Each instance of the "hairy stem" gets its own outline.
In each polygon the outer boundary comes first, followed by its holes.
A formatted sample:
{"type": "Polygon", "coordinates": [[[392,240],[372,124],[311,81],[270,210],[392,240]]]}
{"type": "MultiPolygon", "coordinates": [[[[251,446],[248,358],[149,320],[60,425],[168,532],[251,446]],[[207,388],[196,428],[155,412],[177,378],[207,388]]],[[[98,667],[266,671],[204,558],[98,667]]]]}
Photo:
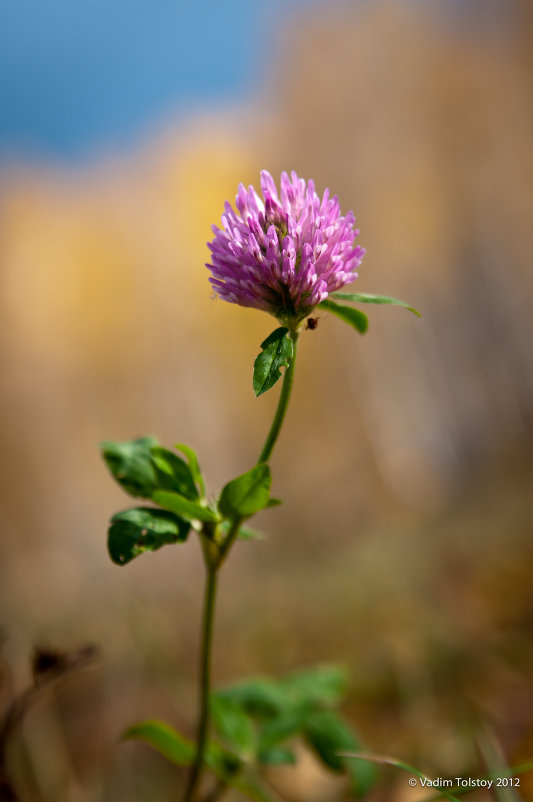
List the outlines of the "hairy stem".
{"type": "Polygon", "coordinates": [[[200,689],[200,718],[196,743],[196,753],[182,802],[190,802],[193,798],[200,780],[204,764],[208,735],[210,717],[209,712],[209,698],[211,682],[211,652],[214,616],[217,582],[217,569],[206,564],[207,574],[205,588],[201,651],[200,672],[201,676],[200,689]]]}
{"type": "Polygon", "coordinates": [[[288,406],[292,389],[297,351],[298,331],[292,329],[290,334],[293,344],[293,355],[289,367],[286,369],[283,380],[282,388],[275,415],[270,429],[257,462],[262,463],[268,462],[280,432],[288,406]]]}

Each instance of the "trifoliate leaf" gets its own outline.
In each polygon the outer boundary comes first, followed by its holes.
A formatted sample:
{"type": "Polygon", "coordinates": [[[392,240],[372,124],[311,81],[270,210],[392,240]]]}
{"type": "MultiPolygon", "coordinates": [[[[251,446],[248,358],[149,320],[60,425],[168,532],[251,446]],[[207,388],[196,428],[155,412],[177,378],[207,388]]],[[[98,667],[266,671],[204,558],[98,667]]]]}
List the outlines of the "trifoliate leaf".
{"type": "Polygon", "coordinates": [[[256,397],[271,389],[281,376],[281,367],[288,368],[293,355],[293,343],[288,334],[288,328],[280,327],[271,333],[261,344],[262,352],[255,358],[253,377],[253,387],[256,397]]]}

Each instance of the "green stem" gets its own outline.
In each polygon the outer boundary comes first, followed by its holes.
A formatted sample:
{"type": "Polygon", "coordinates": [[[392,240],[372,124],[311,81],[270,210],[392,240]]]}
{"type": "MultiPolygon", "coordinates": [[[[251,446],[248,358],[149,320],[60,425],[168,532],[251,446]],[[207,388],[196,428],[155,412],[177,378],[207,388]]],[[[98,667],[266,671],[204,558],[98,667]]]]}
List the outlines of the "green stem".
{"type": "Polygon", "coordinates": [[[219,548],[219,553],[216,565],[216,570],[218,570],[224,560],[237,537],[243,520],[243,518],[239,517],[234,520],[228,533],[224,541],[219,548]]]}
{"type": "Polygon", "coordinates": [[[289,333],[293,343],[293,355],[289,367],[286,369],[283,380],[282,388],[274,418],[262,450],[258,459],[258,463],[263,463],[268,462],[279,434],[287,409],[290,398],[294,377],[294,372],[297,352],[298,330],[293,330],[289,333]]]}
{"type": "Polygon", "coordinates": [[[196,756],[189,777],[184,796],[182,802],[190,802],[193,798],[200,779],[204,765],[210,717],[209,712],[209,699],[211,680],[211,652],[217,580],[217,569],[206,564],[207,577],[205,589],[200,670],[201,674],[200,697],[200,719],[196,743],[196,756]]]}
{"type": "MultiPolygon", "coordinates": [[[[242,518],[234,521],[230,530],[223,543],[219,546],[217,559],[212,559],[208,550],[204,548],[204,558],[207,574],[205,589],[201,657],[200,719],[196,743],[196,753],[183,798],[183,802],[192,802],[201,778],[204,766],[210,720],[209,711],[209,700],[211,681],[211,652],[215,601],[218,571],[237,537],[242,518]]],[[[281,393],[275,415],[269,432],[258,460],[258,464],[269,460],[278,437],[287,409],[293,384],[298,336],[298,330],[291,330],[290,334],[293,344],[293,357],[284,375],[281,393]]]]}

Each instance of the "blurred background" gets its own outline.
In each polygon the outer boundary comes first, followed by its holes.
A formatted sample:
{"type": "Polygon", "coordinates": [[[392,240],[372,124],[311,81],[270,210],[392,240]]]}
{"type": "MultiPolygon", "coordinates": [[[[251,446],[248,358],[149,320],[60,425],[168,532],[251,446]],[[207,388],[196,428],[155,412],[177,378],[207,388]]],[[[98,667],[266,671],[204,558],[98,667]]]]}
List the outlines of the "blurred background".
{"type": "MultiPolygon", "coordinates": [[[[265,315],[212,300],[207,278],[207,240],[239,181],[258,184],[259,169],[293,170],[338,194],[343,210],[354,209],[367,252],[356,288],[405,298],[424,313],[421,321],[402,310],[370,306],[370,329],[363,338],[323,313],[317,331],[304,333],[291,409],[272,463],[275,493],[286,504],[261,515],[267,541],[238,545],[222,578],[214,656],[219,685],[251,673],[276,675],[324,661],[345,663],[353,677],[346,712],[370,751],[401,756],[432,776],[482,774],[477,740],[488,731],[510,763],[533,757],[533,457],[532,275],[533,231],[533,7],[530,0],[231,1],[216,3],[32,0],[0,7],[0,313],[2,497],[1,501],[0,584],[4,700],[30,682],[29,658],[35,643],[69,649],[94,642],[102,655],[95,669],[70,680],[31,710],[8,758],[23,798],[40,802],[175,800],[180,772],[141,744],[118,744],[120,732],[136,719],[163,717],[190,735],[194,728],[202,566],[197,542],[150,554],[121,569],[106,557],[106,521],[131,502],[110,479],[98,453],[98,441],[155,434],[165,446],[184,441],[196,448],[212,491],[254,463],[272,417],[278,390],[255,400],[250,383],[253,358],[275,323],[265,315]]],[[[345,792],[306,757],[289,781],[280,771],[272,780],[287,802],[338,800],[345,792]]],[[[416,800],[422,794],[392,769],[383,769],[375,800],[416,800]]],[[[521,799],[533,799],[531,775],[522,779],[521,799]]]]}

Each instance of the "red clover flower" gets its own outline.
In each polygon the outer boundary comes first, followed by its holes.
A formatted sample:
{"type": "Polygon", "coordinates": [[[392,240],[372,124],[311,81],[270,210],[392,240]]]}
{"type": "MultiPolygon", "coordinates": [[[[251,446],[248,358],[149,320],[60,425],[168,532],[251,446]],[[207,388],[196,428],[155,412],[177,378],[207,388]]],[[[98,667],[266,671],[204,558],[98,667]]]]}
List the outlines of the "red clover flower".
{"type": "Polygon", "coordinates": [[[342,217],[337,196],[330,198],[328,189],[319,197],[311,179],[307,183],[293,171],[290,178],[284,171],[281,175],[281,190],[279,194],[270,172],[261,171],[261,189],[264,200],[260,198],[252,185],[247,189],[240,183],[236,199],[236,212],[227,201],[221,227],[213,226],[214,238],[208,245],[211,252],[211,262],[206,266],[213,272],[210,281],[219,297],[229,302],[270,312],[284,325],[294,327],[312,312],[313,308],[334,292],[357,278],[357,271],[365,252],[363,247],[354,244],[359,231],[354,228],[355,218],[352,210],[342,217]]]}

